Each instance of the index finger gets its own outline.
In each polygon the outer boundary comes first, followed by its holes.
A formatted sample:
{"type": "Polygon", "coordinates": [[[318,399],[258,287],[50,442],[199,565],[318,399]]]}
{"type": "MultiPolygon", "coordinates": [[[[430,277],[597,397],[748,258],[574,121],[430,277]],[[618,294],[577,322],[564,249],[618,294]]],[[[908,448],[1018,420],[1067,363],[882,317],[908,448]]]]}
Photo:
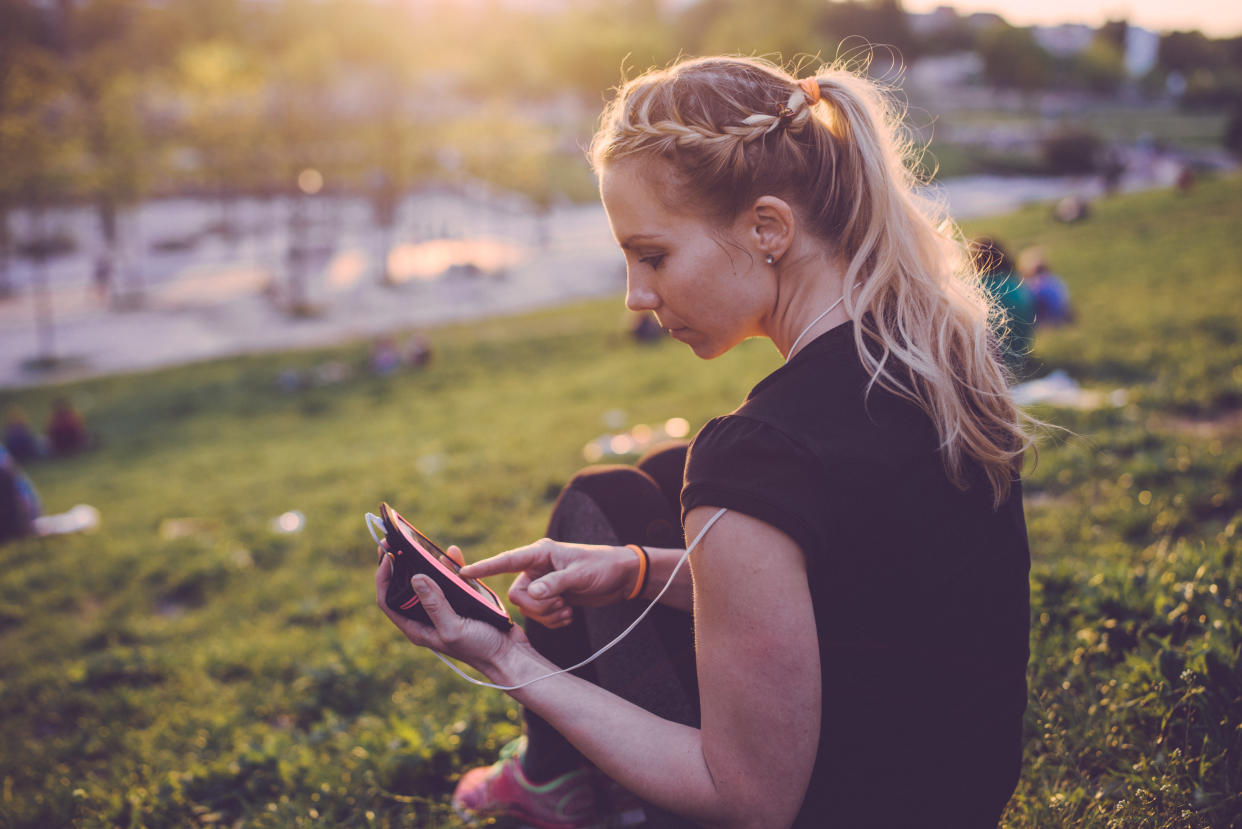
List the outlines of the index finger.
{"type": "Polygon", "coordinates": [[[510,573],[548,567],[550,552],[544,540],[532,544],[510,550],[463,567],[460,575],[471,578],[480,578],[501,573],[510,573]]]}

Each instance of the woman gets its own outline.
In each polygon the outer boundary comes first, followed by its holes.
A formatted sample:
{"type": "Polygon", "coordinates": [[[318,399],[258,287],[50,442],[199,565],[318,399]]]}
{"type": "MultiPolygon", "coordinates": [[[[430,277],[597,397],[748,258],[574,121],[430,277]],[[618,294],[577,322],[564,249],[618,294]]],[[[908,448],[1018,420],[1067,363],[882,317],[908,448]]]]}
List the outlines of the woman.
{"type": "MultiPolygon", "coordinates": [[[[466,814],[516,814],[539,826],[587,826],[604,820],[599,774],[642,799],[654,824],[667,812],[694,823],[727,826],[994,826],[1017,780],[1028,646],[1028,555],[1018,472],[1027,441],[988,327],[989,304],[960,241],[935,227],[917,198],[880,98],[867,80],[832,69],[801,82],[762,60],[714,58],[686,61],[628,82],[607,110],[591,151],[611,227],[627,259],[627,307],[655,312],[662,326],[706,360],[751,336],[769,337],[787,362],[759,383],[736,411],[707,423],[688,448],[682,488],[668,481],[669,451],[632,470],[608,467],[575,477],[555,505],[549,539],[473,564],[465,576],[518,572],[509,599],[533,621],[507,635],[455,615],[431,582],[414,581],[435,627],[388,615],[411,640],[463,660],[500,685],[520,685],[593,651],[656,596],[690,540],[715,519],[649,620],[591,667],[591,677],[558,674],[510,692],[528,710],[528,742],[492,767],[467,773],[454,800],[466,814]]],[[[386,589],[389,566],[377,574],[379,596],[386,589]]]]}

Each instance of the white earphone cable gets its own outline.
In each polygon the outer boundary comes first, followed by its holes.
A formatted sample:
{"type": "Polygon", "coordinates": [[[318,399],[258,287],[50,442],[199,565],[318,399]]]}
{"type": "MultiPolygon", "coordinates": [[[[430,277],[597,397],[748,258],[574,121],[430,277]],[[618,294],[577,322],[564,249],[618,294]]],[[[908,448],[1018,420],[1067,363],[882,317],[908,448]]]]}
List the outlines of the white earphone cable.
{"type": "Polygon", "coordinates": [[[786,363],[792,358],[799,343],[802,339],[811,329],[816,324],[830,313],[845,300],[845,293],[803,329],[789,349],[788,355],[785,360],[786,363]]]}
{"type": "Polygon", "coordinates": [[[516,685],[500,685],[477,679],[466,674],[452,662],[437,651],[431,650],[436,656],[463,679],[475,685],[505,691],[518,690],[534,683],[557,675],[576,670],[594,661],[626,637],[649,613],[669,589],[682,566],[707,532],[728,509],[721,508],[708,520],[677,563],[664,586],[643,612],[623,631],[593,655],[572,666],[545,674],[516,685]]]}

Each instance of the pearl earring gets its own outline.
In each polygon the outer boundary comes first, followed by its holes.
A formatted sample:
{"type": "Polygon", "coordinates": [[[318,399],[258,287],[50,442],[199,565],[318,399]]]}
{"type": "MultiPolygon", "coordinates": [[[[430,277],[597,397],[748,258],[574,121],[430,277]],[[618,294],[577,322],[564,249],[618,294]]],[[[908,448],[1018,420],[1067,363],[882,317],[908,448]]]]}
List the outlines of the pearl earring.
{"type": "Polygon", "coordinates": [[[775,258],[773,254],[770,253],[766,255],[765,260],[768,265],[773,265],[775,262],[775,258]]]}

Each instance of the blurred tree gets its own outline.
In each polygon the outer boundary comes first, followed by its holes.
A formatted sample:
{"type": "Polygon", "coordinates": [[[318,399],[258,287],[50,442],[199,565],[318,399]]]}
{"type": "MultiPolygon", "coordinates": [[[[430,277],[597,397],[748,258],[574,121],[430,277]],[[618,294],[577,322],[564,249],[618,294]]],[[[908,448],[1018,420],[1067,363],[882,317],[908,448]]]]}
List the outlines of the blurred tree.
{"type": "MultiPolygon", "coordinates": [[[[15,154],[18,144],[17,138],[23,130],[19,114],[28,105],[20,91],[22,84],[16,75],[24,70],[23,61],[19,54],[29,49],[37,25],[33,9],[26,3],[15,0],[0,0],[0,18],[8,24],[0,30],[0,159],[21,159],[15,154]]],[[[12,244],[9,215],[16,202],[19,171],[18,165],[11,162],[0,165],[0,299],[9,296],[13,290],[9,269],[12,244]]]]}
{"type": "Polygon", "coordinates": [[[865,2],[848,0],[844,2],[830,2],[819,6],[816,29],[827,43],[843,39],[848,47],[858,40],[875,47],[892,48],[897,52],[892,62],[898,64],[917,57],[916,42],[900,0],[869,0],[865,2]]]}
{"type": "Polygon", "coordinates": [[[1124,19],[1106,21],[1096,32],[1094,40],[1103,41],[1112,45],[1116,51],[1124,55],[1127,47],[1128,30],[1129,26],[1128,21],[1124,19]]]}
{"type": "Polygon", "coordinates": [[[751,0],[708,0],[694,25],[702,26],[697,39],[698,51],[703,54],[758,54],[789,63],[801,55],[814,55],[835,49],[836,41],[827,44],[817,25],[821,3],[811,0],[788,0],[777,9],[751,0]]]}
{"type": "Polygon", "coordinates": [[[218,199],[221,207],[221,221],[226,235],[232,232],[232,203],[240,192],[257,189],[262,175],[255,150],[259,143],[262,129],[263,79],[260,69],[238,43],[222,39],[212,39],[186,45],[176,57],[175,84],[183,102],[179,130],[181,144],[194,152],[194,167],[206,180],[194,182],[218,199]]]}
{"type": "Polygon", "coordinates": [[[998,87],[1016,89],[1028,92],[1046,87],[1052,78],[1052,59],[1037,43],[1029,29],[1017,28],[1001,22],[985,30],[980,36],[979,52],[984,64],[984,75],[988,82],[998,87]]]}
{"type": "Polygon", "coordinates": [[[1235,69],[1242,69],[1242,35],[1217,41],[1220,49],[1223,53],[1228,65],[1235,69]]]}
{"type": "Polygon", "coordinates": [[[977,40],[975,31],[964,18],[954,15],[952,22],[932,30],[921,37],[916,37],[916,50],[918,55],[940,55],[975,50],[977,40]]]}
{"type": "MultiPolygon", "coordinates": [[[[147,51],[150,45],[135,23],[147,7],[120,0],[61,0],[58,6],[62,61],[73,92],[78,129],[85,140],[88,166],[83,183],[97,209],[105,250],[98,252],[97,271],[109,273],[117,257],[119,211],[137,202],[146,184],[147,134],[142,117],[143,92],[142,73],[154,63],[156,56],[147,51]]],[[[140,261],[129,270],[130,281],[123,301],[129,304],[141,304],[143,292],[140,261]]]]}
{"type": "Polygon", "coordinates": [[[709,29],[717,18],[729,11],[735,0],[696,0],[685,5],[672,19],[675,40],[685,54],[695,55],[704,54],[703,43],[703,36],[709,29]]]}
{"type": "MultiPolygon", "coordinates": [[[[361,103],[360,118],[356,128],[356,169],[348,174],[371,204],[374,221],[380,231],[374,256],[379,280],[385,284],[392,282],[388,267],[389,255],[394,243],[398,207],[401,199],[417,182],[430,178],[435,168],[431,130],[418,119],[426,90],[420,84],[420,66],[410,59],[409,27],[395,25],[391,13],[383,15],[381,7],[372,7],[363,14],[355,15],[350,28],[344,32],[341,46],[343,56],[356,65],[363,87],[370,93],[361,103]]],[[[408,18],[401,22],[412,24],[408,18]]]]}
{"type": "Polygon", "coordinates": [[[1237,158],[1242,159],[1242,104],[1236,105],[1227,121],[1222,141],[1223,146],[1237,158]]]}
{"type": "Polygon", "coordinates": [[[55,32],[49,19],[28,3],[4,2],[0,10],[11,27],[0,31],[0,143],[0,233],[0,289],[4,294],[12,290],[7,269],[12,244],[7,214],[20,204],[29,211],[32,234],[28,250],[34,264],[33,283],[37,362],[52,364],[56,358],[53,304],[45,266],[53,247],[45,223],[45,209],[68,196],[75,161],[81,150],[72,133],[70,123],[70,98],[61,64],[52,50],[56,45],[55,32]]]}
{"type": "Polygon", "coordinates": [[[1224,109],[1242,106],[1242,37],[1219,40],[1210,39],[1198,31],[1166,33],[1159,42],[1158,61],[1160,69],[1169,74],[1176,73],[1182,81],[1180,103],[1185,108],[1224,109]]]}
{"type": "Polygon", "coordinates": [[[331,95],[334,77],[339,68],[335,32],[310,24],[302,31],[294,31],[285,49],[271,58],[266,130],[273,142],[274,151],[272,171],[276,190],[292,196],[288,213],[289,243],[285,301],[286,309],[297,316],[312,312],[308,290],[312,254],[333,241],[309,234],[311,220],[311,200],[323,201],[332,210],[336,200],[316,199],[326,183],[335,190],[347,148],[338,138],[348,129],[348,122],[334,118],[331,95]]]}
{"type": "Polygon", "coordinates": [[[537,203],[547,204],[552,199],[548,190],[550,177],[549,164],[553,152],[554,132],[534,118],[499,101],[474,117],[453,122],[444,135],[445,143],[460,150],[465,173],[501,188],[526,193],[537,203]]]}
{"type": "Polygon", "coordinates": [[[1197,31],[1176,31],[1167,33],[1161,36],[1158,48],[1158,63],[1166,72],[1178,72],[1188,76],[1197,70],[1214,70],[1225,64],[1225,54],[1219,42],[1210,39],[1197,31]]]}
{"type": "Polygon", "coordinates": [[[468,100],[476,101],[504,96],[513,97],[542,96],[577,87],[576,79],[556,76],[552,63],[564,64],[565,57],[552,55],[561,46],[552,44],[558,30],[567,25],[564,21],[529,10],[510,10],[502,27],[490,18],[485,7],[442,15],[433,26],[445,36],[445,41],[436,45],[428,54],[439,55],[438,64],[443,82],[456,88],[468,100]],[[454,41],[471,43],[471,50],[453,50],[453,54],[441,54],[454,41]]]}
{"type": "Polygon", "coordinates": [[[1117,46],[1113,37],[1103,34],[1102,30],[1085,49],[1073,57],[1070,69],[1073,82],[1084,86],[1090,91],[1101,94],[1112,94],[1116,92],[1126,77],[1124,49],[1117,46]]]}
{"type": "Polygon", "coordinates": [[[676,48],[658,2],[654,0],[625,0],[613,3],[594,0],[592,2],[573,6],[544,21],[547,26],[541,58],[546,64],[555,89],[572,88],[597,101],[604,91],[618,84],[624,68],[634,67],[641,70],[666,64],[676,55],[676,48]]]}
{"type": "Polygon", "coordinates": [[[76,159],[81,150],[67,126],[65,90],[57,83],[63,80],[51,55],[30,55],[19,66],[6,73],[0,92],[0,157],[21,159],[21,165],[0,164],[0,196],[4,201],[3,232],[7,267],[8,239],[7,209],[13,204],[23,204],[29,212],[31,235],[28,251],[34,263],[33,274],[34,310],[39,362],[51,364],[56,359],[52,297],[45,267],[53,246],[45,221],[46,209],[64,199],[69,193],[76,159]]]}
{"type": "Polygon", "coordinates": [[[272,4],[246,3],[241,0],[194,0],[188,1],[163,3],[164,9],[143,16],[146,48],[160,54],[163,63],[172,64],[178,51],[185,45],[200,42],[225,41],[243,45],[249,42],[249,33],[268,24],[274,12],[272,4]]]}

